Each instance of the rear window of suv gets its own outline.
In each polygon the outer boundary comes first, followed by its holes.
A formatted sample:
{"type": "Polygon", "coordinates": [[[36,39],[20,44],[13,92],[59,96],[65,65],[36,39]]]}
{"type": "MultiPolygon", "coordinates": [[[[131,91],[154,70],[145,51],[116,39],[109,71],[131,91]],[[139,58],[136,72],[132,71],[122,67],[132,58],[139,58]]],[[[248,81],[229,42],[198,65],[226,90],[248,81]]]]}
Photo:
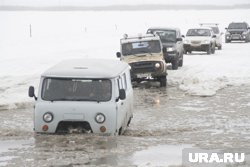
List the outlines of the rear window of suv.
{"type": "Polygon", "coordinates": [[[211,27],[213,31],[215,34],[219,34],[219,28],[217,27],[211,27]]]}

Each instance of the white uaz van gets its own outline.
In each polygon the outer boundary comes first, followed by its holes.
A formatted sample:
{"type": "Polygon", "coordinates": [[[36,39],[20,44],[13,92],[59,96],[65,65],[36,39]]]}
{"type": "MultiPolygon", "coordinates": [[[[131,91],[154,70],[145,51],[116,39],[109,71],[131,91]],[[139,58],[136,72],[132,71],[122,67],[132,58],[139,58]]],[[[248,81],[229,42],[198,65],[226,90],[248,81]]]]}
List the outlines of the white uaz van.
{"type": "Polygon", "coordinates": [[[130,76],[130,67],[127,63],[115,60],[103,60],[81,59],[79,60],[70,60],[59,63],[42,74],[37,97],[35,95],[34,87],[30,85],[29,92],[29,96],[34,97],[36,101],[34,115],[34,131],[41,133],[66,133],[71,132],[86,133],[118,134],[122,134],[129,124],[132,118],[133,102],[133,91],[130,76]]]}

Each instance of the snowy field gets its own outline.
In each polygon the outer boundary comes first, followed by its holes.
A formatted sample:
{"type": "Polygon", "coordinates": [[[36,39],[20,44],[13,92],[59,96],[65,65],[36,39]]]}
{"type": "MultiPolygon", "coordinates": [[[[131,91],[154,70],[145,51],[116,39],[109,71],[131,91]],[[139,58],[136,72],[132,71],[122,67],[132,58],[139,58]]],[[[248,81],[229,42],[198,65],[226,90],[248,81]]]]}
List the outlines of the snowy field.
{"type": "MultiPolygon", "coordinates": [[[[112,136],[108,137],[89,135],[48,135],[34,135],[33,130],[33,120],[32,116],[34,100],[28,97],[28,87],[33,84],[37,90],[40,74],[46,69],[62,60],[76,58],[98,58],[116,59],[115,53],[119,50],[119,40],[124,33],[133,34],[144,32],[151,26],[172,26],[181,28],[183,35],[191,27],[197,27],[200,22],[214,22],[219,23],[220,29],[224,32],[226,26],[233,21],[245,21],[250,23],[250,14],[249,10],[210,10],[158,11],[88,12],[73,11],[69,12],[0,12],[1,25],[0,30],[0,81],[0,166],[45,166],[165,166],[181,164],[181,149],[195,147],[206,149],[221,149],[228,150],[239,147],[246,150],[249,158],[250,138],[250,112],[250,65],[250,43],[235,42],[227,44],[223,43],[223,48],[212,55],[196,52],[184,56],[184,66],[175,71],[168,70],[168,88],[162,88],[146,83],[135,88],[135,113],[131,125],[124,136],[112,136]],[[30,25],[32,30],[30,35],[30,25]]],[[[242,167],[250,166],[249,160],[242,167]]]]}
{"type": "MultiPolygon", "coordinates": [[[[206,10],[194,11],[190,10],[178,11],[137,11],[121,12],[117,11],[107,12],[94,12],[89,11],[85,12],[34,12],[30,11],[24,12],[0,12],[0,18],[1,22],[0,31],[0,58],[1,62],[0,71],[0,109],[22,108],[30,104],[34,100],[27,97],[27,90],[30,85],[34,85],[37,89],[40,74],[49,67],[64,59],[79,58],[99,58],[116,59],[115,53],[119,50],[119,40],[124,33],[131,34],[144,33],[150,26],[169,26],[180,27],[184,36],[188,28],[193,27],[197,27],[200,22],[214,22],[220,24],[221,32],[231,21],[245,21],[250,23],[250,12],[247,8],[246,10],[206,10]]],[[[249,64],[250,60],[249,52],[250,44],[242,43],[234,43],[225,45],[224,43],[223,50],[217,51],[215,55],[206,55],[196,54],[184,56],[184,66],[176,71],[169,70],[168,81],[168,85],[175,85],[189,94],[208,96],[216,94],[216,91],[229,85],[246,83],[250,83],[250,68],[249,64]]]]}

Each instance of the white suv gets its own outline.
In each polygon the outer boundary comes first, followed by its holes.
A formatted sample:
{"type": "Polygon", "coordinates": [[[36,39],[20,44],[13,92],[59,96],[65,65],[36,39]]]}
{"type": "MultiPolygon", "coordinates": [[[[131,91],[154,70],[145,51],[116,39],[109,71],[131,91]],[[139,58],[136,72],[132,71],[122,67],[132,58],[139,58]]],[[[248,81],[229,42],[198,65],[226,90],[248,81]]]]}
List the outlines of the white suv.
{"type": "Polygon", "coordinates": [[[216,39],[215,41],[216,36],[213,32],[211,28],[207,27],[201,27],[197,28],[192,28],[188,30],[184,41],[184,52],[185,54],[190,53],[193,51],[200,51],[207,52],[207,54],[214,54],[215,52],[216,39]]]}
{"type": "Polygon", "coordinates": [[[202,27],[205,26],[211,27],[213,32],[216,36],[216,46],[218,49],[219,50],[223,49],[222,48],[222,37],[223,33],[221,32],[220,31],[218,25],[218,23],[202,23],[200,24],[202,27]]]}

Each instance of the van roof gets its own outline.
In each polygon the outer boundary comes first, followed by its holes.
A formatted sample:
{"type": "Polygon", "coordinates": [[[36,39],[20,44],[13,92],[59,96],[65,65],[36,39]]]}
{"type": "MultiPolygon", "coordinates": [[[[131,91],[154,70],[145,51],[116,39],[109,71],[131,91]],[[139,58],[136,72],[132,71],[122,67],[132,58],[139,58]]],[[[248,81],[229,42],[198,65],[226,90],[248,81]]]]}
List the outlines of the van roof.
{"type": "Polygon", "coordinates": [[[140,34],[138,35],[132,36],[128,36],[127,38],[123,38],[119,41],[123,44],[124,43],[136,42],[139,41],[144,41],[155,40],[159,40],[160,42],[160,39],[158,35],[150,34],[140,34]]]}
{"type": "Polygon", "coordinates": [[[61,77],[70,78],[113,78],[120,75],[120,73],[130,66],[128,64],[117,59],[118,60],[102,59],[74,59],[72,60],[66,60],[61,62],[50,68],[41,75],[44,77],[52,77],[63,78],[61,77]]]}
{"type": "Polygon", "coordinates": [[[151,27],[147,30],[169,30],[180,31],[180,29],[176,27],[151,27]]]}

